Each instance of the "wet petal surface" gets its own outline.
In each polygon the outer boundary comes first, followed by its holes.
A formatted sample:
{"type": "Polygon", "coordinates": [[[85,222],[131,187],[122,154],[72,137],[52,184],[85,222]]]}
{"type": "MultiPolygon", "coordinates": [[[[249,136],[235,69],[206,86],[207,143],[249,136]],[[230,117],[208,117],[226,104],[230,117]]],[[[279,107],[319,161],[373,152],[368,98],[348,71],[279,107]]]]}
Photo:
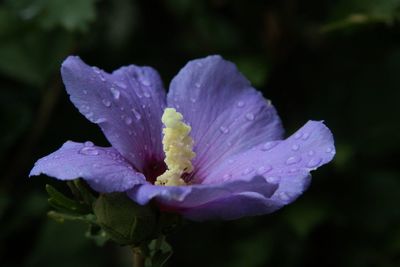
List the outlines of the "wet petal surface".
{"type": "Polygon", "coordinates": [[[194,150],[197,155],[193,162],[196,169],[194,176],[199,182],[206,177],[211,169],[219,164],[226,158],[263,142],[280,139],[283,133],[283,129],[275,108],[254,89],[246,78],[239,72],[234,64],[223,59],[219,56],[210,56],[205,58],[191,61],[184,67],[172,81],[168,95],[168,105],[173,107],[183,114],[185,120],[192,128],[192,137],[194,141],[194,150]]]}
{"type": "Polygon", "coordinates": [[[71,180],[79,178],[86,180],[93,189],[99,192],[122,192],[132,188],[135,185],[145,182],[144,175],[134,170],[130,164],[113,148],[107,148],[95,146],[92,142],[79,143],[67,141],[60,149],[49,155],[40,159],[36,162],[34,167],[31,171],[30,176],[34,176],[44,174],[62,180],[71,180]]]}
{"type": "Polygon", "coordinates": [[[165,104],[165,94],[160,77],[156,71],[149,67],[140,67],[132,65],[118,69],[111,74],[105,72],[95,67],[90,67],[77,57],[70,56],[64,62],[61,70],[63,80],[72,102],[88,120],[99,125],[112,146],[117,150],[140,171],[144,170],[150,162],[162,161],[163,155],[161,140],[161,117],[165,104]]]}

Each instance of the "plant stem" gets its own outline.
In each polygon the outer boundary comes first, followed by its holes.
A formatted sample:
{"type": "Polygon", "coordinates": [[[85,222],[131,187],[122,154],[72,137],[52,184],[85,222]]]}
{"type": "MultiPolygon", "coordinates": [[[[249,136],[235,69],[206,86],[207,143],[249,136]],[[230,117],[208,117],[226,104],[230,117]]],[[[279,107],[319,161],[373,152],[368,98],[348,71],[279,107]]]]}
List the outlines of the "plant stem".
{"type": "Polygon", "coordinates": [[[134,247],[132,248],[133,258],[133,267],[144,267],[145,265],[145,258],[141,249],[139,248],[141,247],[134,247]]]}

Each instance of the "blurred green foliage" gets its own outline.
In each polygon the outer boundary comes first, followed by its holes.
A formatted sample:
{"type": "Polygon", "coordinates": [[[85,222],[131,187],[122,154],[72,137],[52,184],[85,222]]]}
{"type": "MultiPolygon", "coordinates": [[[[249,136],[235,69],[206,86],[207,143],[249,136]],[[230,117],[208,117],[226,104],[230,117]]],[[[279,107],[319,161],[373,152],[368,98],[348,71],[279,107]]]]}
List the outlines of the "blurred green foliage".
{"type": "Polygon", "coordinates": [[[323,0],[238,1],[216,0],[200,1],[178,0],[156,1],[112,0],[5,0],[0,2],[0,118],[2,122],[0,137],[0,265],[5,267],[24,266],[129,266],[129,252],[112,244],[99,248],[90,240],[84,237],[86,226],[73,222],[57,224],[46,217],[48,207],[44,185],[50,183],[61,191],[68,192],[66,185],[46,177],[26,178],[34,161],[59,147],[67,139],[78,141],[91,140],[102,146],[108,144],[97,127],[87,122],[70,103],[60,81],[59,66],[68,54],[78,54],[91,65],[96,65],[109,71],[126,64],[150,65],[158,69],[166,84],[189,59],[217,53],[235,62],[241,70],[276,106],[290,134],[308,119],[324,120],[334,133],[337,147],[337,155],[334,162],[315,173],[311,188],[297,202],[271,215],[226,222],[188,223],[169,240],[175,251],[168,266],[373,266],[392,267],[400,265],[400,173],[398,160],[400,156],[400,89],[400,49],[399,0],[323,0]]]}

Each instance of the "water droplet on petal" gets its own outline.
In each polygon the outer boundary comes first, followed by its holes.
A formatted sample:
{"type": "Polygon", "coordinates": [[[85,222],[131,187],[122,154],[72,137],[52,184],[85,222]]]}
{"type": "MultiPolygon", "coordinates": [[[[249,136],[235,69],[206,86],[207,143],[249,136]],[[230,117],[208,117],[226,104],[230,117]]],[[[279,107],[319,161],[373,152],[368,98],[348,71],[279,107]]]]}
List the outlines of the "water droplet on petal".
{"type": "Polygon", "coordinates": [[[150,86],[151,84],[150,80],[146,79],[148,78],[142,77],[140,79],[141,84],[145,86],[150,86]]]}
{"type": "Polygon", "coordinates": [[[221,126],[219,129],[221,133],[227,134],[229,131],[230,130],[226,127],[225,126],[221,126]]]}
{"type": "Polygon", "coordinates": [[[291,148],[293,151],[298,151],[299,149],[299,145],[295,144],[293,144],[291,148]]]}
{"type": "Polygon", "coordinates": [[[96,124],[101,123],[108,121],[107,120],[106,118],[105,118],[99,117],[101,118],[96,118],[98,119],[94,120],[94,123],[98,123],[96,124]]]}
{"type": "Polygon", "coordinates": [[[291,165],[297,163],[301,160],[301,158],[296,156],[292,156],[288,158],[286,162],[287,165],[291,165]]]}
{"type": "Polygon", "coordinates": [[[238,101],[236,105],[238,105],[236,106],[240,108],[244,107],[245,103],[242,101],[238,101]]]}
{"type": "Polygon", "coordinates": [[[141,119],[141,115],[136,109],[132,108],[131,111],[133,112],[136,119],[139,120],[141,119]]]}
{"type": "Polygon", "coordinates": [[[224,175],[223,176],[223,181],[226,181],[230,179],[231,177],[232,179],[232,175],[230,174],[226,174],[224,175]]]}
{"type": "Polygon", "coordinates": [[[102,102],[104,105],[104,106],[109,107],[111,106],[111,101],[107,100],[108,99],[103,99],[102,102]]]}
{"type": "Polygon", "coordinates": [[[302,137],[302,140],[307,140],[309,137],[309,133],[304,133],[302,137]]]}
{"type": "Polygon", "coordinates": [[[94,143],[90,141],[87,141],[83,144],[87,147],[93,147],[94,145],[94,143]]]}
{"type": "Polygon", "coordinates": [[[197,101],[195,97],[191,97],[190,100],[192,103],[196,103],[196,101],[197,101]]]}
{"type": "Polygon", "coordinates": [[[322,159],[320,158],[314,158],[312,159],[308,162],[307,167],[312,168],[316,167],[321,163],[322,159]]]}
{"type": "Polygon", "coordinates": [[[106,80],[103,73],[100,71],[99,73],[99,77],[102,82],[105,82],[106,80]]]}
{"type": "Polygon", "coordinates": [[[294,137],[296,139],[300,139],[302,135],[302,133],[296,133],[294,137]]]}
{"type": "Polygon", "coordinates": [[[246,115],[246,119],[250,121],[254,120],[254,114],[252,113],[247,113],[246,115]]]}
{"type": "Polygon", "coordinates": [[[126,117],[124,121],[125,121],[126,125],[130,125],[132,123],[132,119],[130,117],[126,117]]]}
{"type": "Polygon", "coordinates": [[[117,81],[116,80],[115,85],[123,89],[126,89],[127,87],[128,86],[124,83],[119,81],[117,81]]]}
{"type": "Polygon", "coordinates": [[[272,167],[269,165],[265,165],[267,166],[262,166],[257,169],[257,173],[258,175],[262,175],[272,170],[272,167]]]}
{"type": "Polygon", "coordinates": [[[312,156],[316,153],[312,150],[310,150],[308,153],[309,156],[312,156]]]}
{"type": "Polygon", "coordinates": [[[87,90],[83,90],[83,94],[86,95],[87,95],[87,90]]]}
{"type": "Polygon", "coordinates": [[[326,149],[326,153],[332,153],[333,152],[333,148],[331,147],[327,147],[326,149]]]}
{"type": "Polygon", "coordinates": [[[101,72],[99,68],[94,66],[93,68],[92,66],[93,71],[98,74],[101,72]]]}
{"type": "Polygon", "coordinates": [[[247,175],[253,172],[254,170],[254,168],[250,167],[246,168],[242,173],[242,175],[247,175]]]}
{"type": "Polygon", "coordinates": [[[115,100],[118,100],[120,96],[120,91],[114,87],[110,87],[110,90],[115,100]]]}
{"type": "Polygon", "coordinates": [[[279,182],[280,178],[279,176],[268,176],[266,179],[268,183],[275,184],[277,184],[279,182]]]}
{"type": "Polygon", "coordinates": [[[290,195],[288,193],[284,192],[280,192],[279,194],[279,198],[283,201],[288,201],[290,199],[290,195]]]}
{"type": "Polygon", "coordinates": [[[83,147],[80,151],[79,149],[79,153],[83,154],[84,155],[98,155],[99,153],[99,152],[96,148],[92,147],[84,146],[86,147],[83,147]]]}
{"type": "Polygon", "coordinates": [[[201,86],[202,85],[198,82],[196,82],[195,85],[196,88],[200,88],[201,86]]]}
{"type": "Polygon", "coordinates": [[[148,92],[144,92],[144,95],[146,98],[150,98],[151,96],[148,92]]]}
{"type": "Polygon", "coordinates": [[[271,149],[277,145],[278,143],[279,142],[270,141],[268,142],[266,142],[261,148],[262,151],[267,151],[271,149]]]}

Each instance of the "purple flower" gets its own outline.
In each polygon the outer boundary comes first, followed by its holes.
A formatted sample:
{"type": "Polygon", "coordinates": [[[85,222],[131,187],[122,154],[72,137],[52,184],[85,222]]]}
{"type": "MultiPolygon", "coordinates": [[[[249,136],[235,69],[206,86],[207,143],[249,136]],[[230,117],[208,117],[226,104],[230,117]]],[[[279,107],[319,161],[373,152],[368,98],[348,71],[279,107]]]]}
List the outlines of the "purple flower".
{"type": "MultiPolygon", "coordinates": [[[[218,56],[211,56],[189,62],[172,81],[167,96],[157,71],[149,67],[125,66],[109,74],[95,67],[90,67],[77,57],[71,56],[64,61],[61,69],[62,77],[71,101],[88,120],[99,125],[112,147],[98,147],[91,142],[79,143],[68,141],[57,151],[39,160],[29,175],[45,174],[61,180],[69,180],[81,177],[95,190],[104,193],[125,191],[130,198],[142,205],[154,200],[161,209],[177,212],[192,220],[223,219],[233,219],[246,216],[270,213],[292,202],[305,191],[310,182],[310,171],[330,161],[335,153],[333,138],[329,129],[320,121],[309,121],[292,136],[282,141],[284,131],[276,111],[269,101],[256,91],[234,65],[218,56]],[[166,107],[175,108],[183,117],[181,126],[186,129],[181,139],[183,146],[193,152],[186,162],[186,167],[164,163],[167,138],[165,133],[163,149],[163,125],[161,120],[166,107]],[[175,177],[182,180],[182,185],[168,186],[158,182],[157,178],[169,168],[175,177]]],[[[178,150],[173,156],[182,156],[178,150]]]]}

